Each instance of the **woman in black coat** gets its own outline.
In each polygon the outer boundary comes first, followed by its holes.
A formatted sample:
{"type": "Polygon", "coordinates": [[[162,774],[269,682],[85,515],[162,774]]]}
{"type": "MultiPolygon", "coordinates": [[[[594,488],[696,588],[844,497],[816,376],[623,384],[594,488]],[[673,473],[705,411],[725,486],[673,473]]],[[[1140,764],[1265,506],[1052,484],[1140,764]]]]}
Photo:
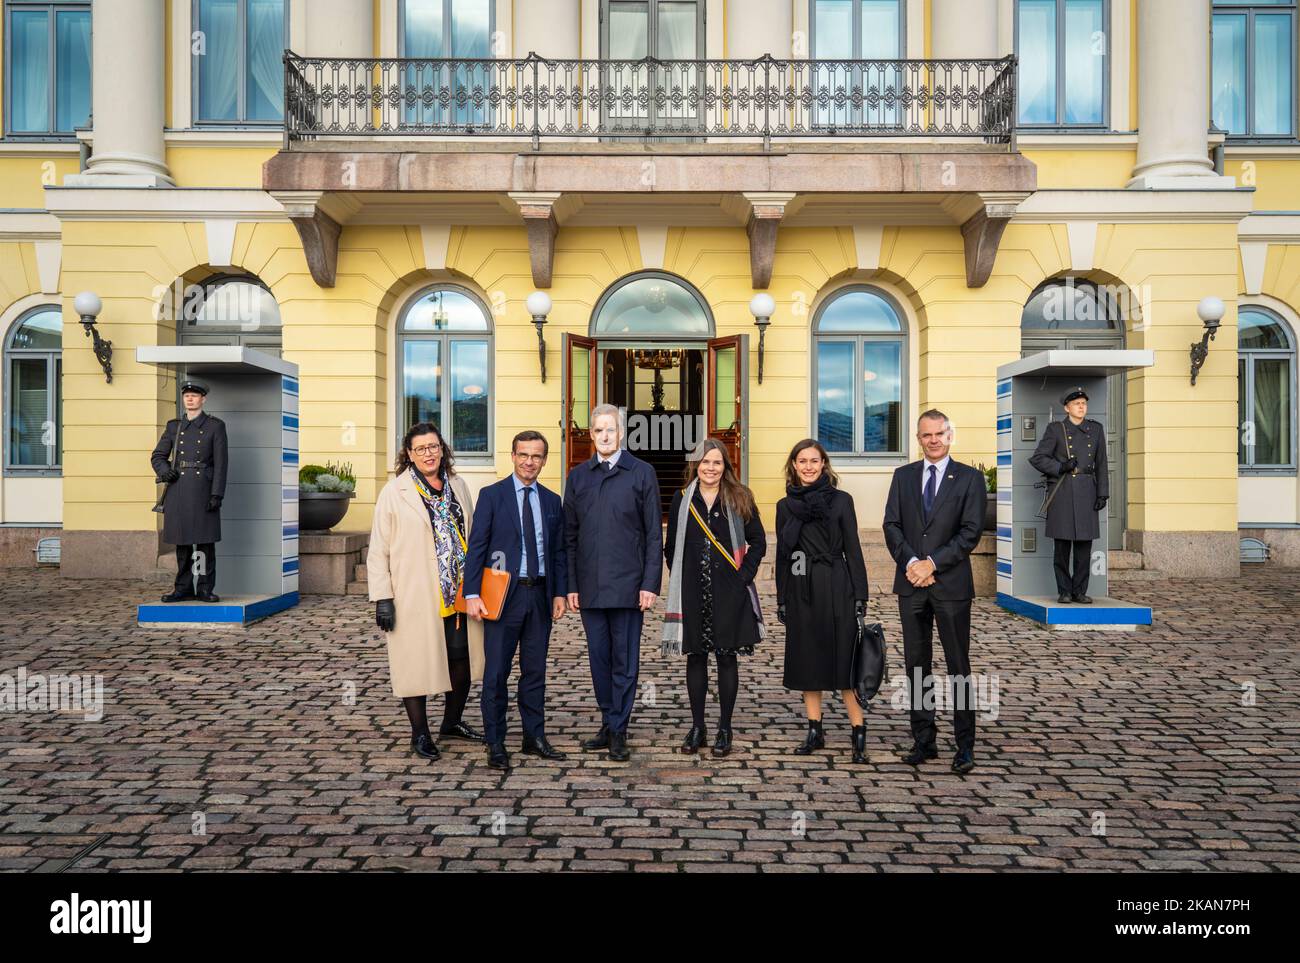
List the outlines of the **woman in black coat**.
{"type": "Polygon", "coordinates": [[[751,586],[767,547],[764,530],[752,493],[736,476],[721,442],[707,438],[701,446],[699,460],[688,461],[685,488],[675,493],[669,513],[664,555],[670,571],[669,598],[664,630],[664,654],[686,654],[688,690],[694,722],[680,749],[685,753],[697,753],[706,739],[704,712],[708,681],[708,658],[711,651],[717,662],[721,713],[712,754],[725,757],[732,749],[731,719],[739,686],[738,655],[751,653],[764,634],[751,586]]]}
{"type": "Polygon", "coordinates": [[[801,755],[826,746],[822,725],[822,690],[840,689],[852,726],[853,763],[866,763],[864,716],[852,690],[851,665],[859,620],[866,611],[868,584],[852,496],[837,489],[838,477],[832,470],[827,452],[817,440],[805,439],[793,447],[786,464],[787,496],[778,503],[776,519],[777,544],[776,571],[778,618],[786,628],[784,686],[802,691],[808,724],[807,740],[793,751],[801,755]]]}

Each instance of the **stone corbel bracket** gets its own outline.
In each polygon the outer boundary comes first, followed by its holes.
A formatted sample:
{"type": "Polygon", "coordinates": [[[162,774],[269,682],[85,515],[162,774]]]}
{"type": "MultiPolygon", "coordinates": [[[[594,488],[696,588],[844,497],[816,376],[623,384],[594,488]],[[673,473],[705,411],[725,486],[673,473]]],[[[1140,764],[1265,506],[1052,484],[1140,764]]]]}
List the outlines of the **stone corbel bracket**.
{"type": "Polygon", "coordinates": [[[743,196],[749,203],[750,209],[747,221],[747,232],[749,241],[752,283],[754,289],[763,290],[769,287],[773,270],[775,251],[780,223],[797,194],[790,192],[746,192],[743,196]]]}
{"type": "Polygon", "coordinates": [[[1020,202],[1029,196],[1028,192],[990,192],[968,195],[958,207],[964,248],[967,287],[976,288],[984,286],[991,274],[1004,230],[1014,215],[1020,202]]]}
{"type": "Polygon", "coordinates": [[[338,248],[342,225],[346,222],[352,207],[347,201],[321,191],[278,191],[271,194],[279,202],[298,233],[310,273],[320,287],[331,288],[335,286],[337,270],[338,248]]]}
{"type": "Polygon", "coordinates": [[[556,238],[558,231],[558,223],[555,212],[555,206],[562,196],[560,192],[509,192],[508,196],[515,204],[524,223],[529,246],[531,272],[534,284],[539,288],[550,288],[552,281],[556,238]]]}

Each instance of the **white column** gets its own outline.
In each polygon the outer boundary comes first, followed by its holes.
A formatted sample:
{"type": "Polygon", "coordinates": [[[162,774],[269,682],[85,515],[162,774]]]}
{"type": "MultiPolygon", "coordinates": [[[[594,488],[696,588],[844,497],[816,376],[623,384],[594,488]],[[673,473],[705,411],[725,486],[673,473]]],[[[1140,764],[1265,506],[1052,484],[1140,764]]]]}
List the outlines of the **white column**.
{"type": "Polygon", "coordinates": [[[165,61],[164,0],[94,0],[92,10],[93,97],[92,101],[93,151],[85,174],[66,176],[64,184],[83,186],[105,185],[139,187],[174,186],[165,163],[163,134],[164,124],[164,67],[165,61]]]}
{"type": "Polygon", "coordinates": [[[513,47],[516,57],[525,57],[532,51],[545,58],[561,60],[581,58],[580,27],[582,16],[581,0],[530,0],[515,6],[513,47]]]}
{"type": "Polygon", "coordinates": [[[998,55],[998,0],[931,0],[931,52],[934,59],[996,59],[998,55]]]}
{"type": "Polygon", "coordinates": [[[306,18],[304,49],[299,53],[311,57],[347,57],[368,58],[373,56],[373,0],[312,0],[304,5],[306,18]]]}
{"type": "Polygon", "coordinates": [[[788,59],[791,55],[792,29],[792,4],[787,0],[727,0],[725,14],[727,59],[752,59],[767,54],[777,59],[788,59]]]}
{"type": "Polygon", "coordinates": [[[1231,188],[1234,179],[1215,175],[1208,154],[1209,52],[1210,0],[1139,0],[1137,9],[1138,53],[1138,148],[1130,189],[1231,188]]]}

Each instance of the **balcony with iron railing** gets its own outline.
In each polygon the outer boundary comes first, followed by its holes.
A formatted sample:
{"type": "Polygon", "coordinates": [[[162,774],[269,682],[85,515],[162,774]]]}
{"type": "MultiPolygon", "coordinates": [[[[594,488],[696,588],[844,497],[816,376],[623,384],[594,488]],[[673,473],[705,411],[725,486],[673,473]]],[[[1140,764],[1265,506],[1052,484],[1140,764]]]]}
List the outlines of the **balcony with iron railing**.
{"type": "Polygon", "coordinates": [[[533,55],[516,59],[355,59],[304,57],[285,51],[285,148],[323,138],[419,137],[520,139],[538,151],[543,140],[718,142],[739,139],[761,142],[765,151],[776,141],[798,138],[834,139],[842,143],[859,139],[960,139],[1013,146],[1016,89],[1014,57],[991,60],[780,60],[767,56],[751,60],[554,60],[533,55]]]}

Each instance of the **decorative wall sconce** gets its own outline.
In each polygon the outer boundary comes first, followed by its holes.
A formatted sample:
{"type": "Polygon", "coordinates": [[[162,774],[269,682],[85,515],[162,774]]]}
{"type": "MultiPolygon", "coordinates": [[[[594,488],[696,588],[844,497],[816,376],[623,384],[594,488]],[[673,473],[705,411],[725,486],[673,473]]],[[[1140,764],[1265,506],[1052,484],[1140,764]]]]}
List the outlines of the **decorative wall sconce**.
{"type": "Polygon", "coordinates": [[[749,307],[759,331],[758,358],[758,383],[761,384],[763,380],[764,358],[764,342],[766,329],[771,324],[771,318],[775,311],[775,301],[770,295],[761,291],[752,298],[749,307]]]}
{"type": "Polygon", "coordinates": [[[1213,340],[1225,311],[1224,302],[1220,298],[1208,296],[1201,299],[1197,306],[1197,313],[1204,326],[1204,330],[1200,343],[1191,343],[1191,384],[1195,385],[1199,371],[1207,359],[1209,341],[1213,340]]]}
{"type": "Polygon", "coordinates": [[[80,317],[86,336],[92,338],[94,353],[106,375],[107,384],[112,382],[112,342],[101,338],[96,326],[96,319],[102,308],[102,301],[95,293],[87,291],[78,294],[74,299],[74,309],[80,317]]]}
{"type": "Polygon", "coordinates": [[[536,327],[539,343],[539,358],[542,383],[546,382],[546,347],[544,339],[543,329],[552,306],[552,300],[545,292],[535,291],[526,298],[526,306],[536,327]]]}

